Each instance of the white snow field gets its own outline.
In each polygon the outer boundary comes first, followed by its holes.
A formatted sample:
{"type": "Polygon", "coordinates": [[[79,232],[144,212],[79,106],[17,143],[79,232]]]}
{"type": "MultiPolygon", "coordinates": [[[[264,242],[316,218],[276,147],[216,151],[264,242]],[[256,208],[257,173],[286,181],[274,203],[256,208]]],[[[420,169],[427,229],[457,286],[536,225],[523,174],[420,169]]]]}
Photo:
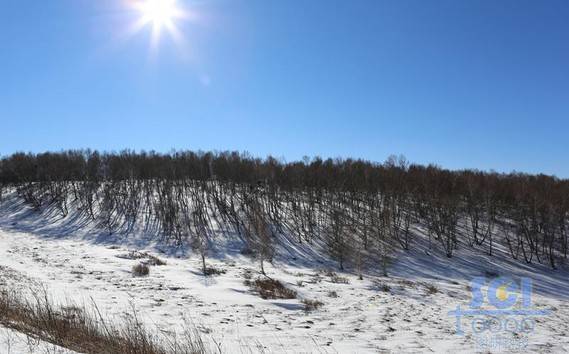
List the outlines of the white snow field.
{"type": "Polygon", "coordinates": [[[34,339],[12,330],[0,327],[0,353],[5,354],[21,354],[25,353],[40,354],[74,354],[76,352],[47,343],[40,340],[34,339]]]}
{"type": "MultiPolygon", "coordinates": [[[[40,291],[44,286],[56,302],[84,305],[95,303],[106,317],[118,319],[131,313],[133,305],[147,325],[157,331],[178,332],[189,325],[195,326],[212,352],[237,353],[457,353],[510,351],[548,353],[569,352],[569,273],[565,267],[552,271],[545,265],[529,265],[511,260],[497,247],[494,257],[462,246],[450,260],[434,247],[429,251],[422,229],[416,228],[412,251],[396,251],[387,278],[369,270],[361,281],[348,267],[347,272],[338,272],[333,262],[328,264],[322,250],[282,239],[274,264],[266,267],[269,276],[280,281],[299,294],[295,300],[265,300],[253,293],[244,283],[247,272],[258,278],[258,263],[239,253],[239,240],[219,240],[207,263],[226,272],[218,276],[203,277],[200,272],[200,259],[189,250],[169,245],[135,230],[132,234],[111,237],[68,217],[63,220],[54,215],[36,213],[14,203],[4,203],[0,210],[0,288],[40,291]],[[474,333],[467,319],[462,319],[464,336],[456,335],[455,318],[448,314],[459,306],[466,309],[471,298],[469,283],[473,277],[487,274],[533,278],[533,304],[536,308],[551,310],[549,315],[535,318],[535,327],[532,333],[504,332],[501,338],[528,345],[521,348],[481,345],[479,334],[474,333]],[[131,250],[143,250],[167,262],[164,266],[152,266],[148,277],[133,277],[130,269],[140,261],[127,256],[131,250]],[[320,308],[306,312],[302,299],[318,300],[324,303],[320,308]]],[[[6,329],[0,329],[0,353],[69,353],[45,343],[31,343],[25,336],[6,329]]]]}

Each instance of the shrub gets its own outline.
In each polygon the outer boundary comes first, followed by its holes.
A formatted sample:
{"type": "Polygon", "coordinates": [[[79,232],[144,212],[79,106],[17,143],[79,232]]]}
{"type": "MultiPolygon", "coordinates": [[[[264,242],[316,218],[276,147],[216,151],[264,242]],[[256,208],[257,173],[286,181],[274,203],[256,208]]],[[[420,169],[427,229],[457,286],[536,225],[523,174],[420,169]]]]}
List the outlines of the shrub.
{"type": "Polygon", "coordinates": [[[333,270],[327,269],[320,269],[317,273],[325,276],[332,277],[337,275],[333,270]]]}
{"type": "Polygon", "coordinates": [[[211,276],[225,274],[227,270],[223,269],[219,269],[214,267],[206,267],[205,271],[205,275],[207,276],[211,276]]]}
{"type": "Polygon", "coordinates": [[[411,288],[415,288],[415,284],[411,281],[406,279],[403,279],[399,281],[399,285],[400,284],[402,288],[411,287],[411,288]]]}
{"type": "Polygon", "coordinates": [[[115,257],[119,258],[135,260],[144,259],[144,261],[140,261],[143,263],[152,266],[162,266],[167,264],[166,262],[157,257],[150,254],[146,252],[134,251],[130,251],[129,253],[125,254],[118,255],[115,257]]]}
{"type": "Polygon", "coordinates": [[[426,285],[427,293],[430,294],[434,294],[438,293],[438,289],[435,285],[429,284],[426,285]]]}
{"type": "Polygon", "coordinates": [[[151,255],[147,254],[147,261],[143,263],[145,263],[152,266],[163,266],[167,264],[166,262],[159,258],[151,255]]]}
{"type": "Polygon", "coordinates": [[[336,291],[330,291],[329,293],[328,291],[328,296],[332,298],[337,298],[339,297],[336,291]]]}
{"type": "Polygon", "coordinates": [[[261,298],[266,299],[292,299],[296,298],[296,292],[284,286],[280,281],[273,279],[268,278],[266,279],[258,279],[253,282],[246,280],[244,285],[247,285],[260,295],[261,298]]]}
{"type": "Polygon", "coordinates": [[[316,284],[321,282],[322,281],[322,277],[319,274],[315,274],[311,276],[311,282],[316,284]]]}
{"type": "Polygon", "coordinates": [[[337,274],[333,274],[330,278],[330,280],[332,283],[349,284],[349,279],[345,277],[339,276],[337,274]]]}
{"type": "Polygon", "coordinates": [[[150,271],[149,267],[145,264],[143,263],[139,263],[139,264],[135,266],[132,268],[132,272],[133,276],[140,277],[149,275],[150,271]]]}
{"type": "Polygon", "coordinates": [[[316,310],[323,306],[324,304],[323,302],[316,300],[303,299],[301,302],[305,305],[304,310],[307,311],[307,312],[316,310]]]}

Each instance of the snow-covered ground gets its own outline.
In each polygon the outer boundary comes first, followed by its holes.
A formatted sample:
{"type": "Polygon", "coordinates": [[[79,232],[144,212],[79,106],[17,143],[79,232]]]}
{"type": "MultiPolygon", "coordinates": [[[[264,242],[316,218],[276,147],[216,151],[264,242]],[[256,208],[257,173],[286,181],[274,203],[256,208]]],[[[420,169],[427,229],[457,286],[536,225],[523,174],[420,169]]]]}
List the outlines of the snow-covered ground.
{"type": "MultiPolygon", "coordinates": [[[[365,275],[363,281],[351,273],[337,273],[340,281],[334,282],[328,270],[332,266],[319,259],[312,261],[304,257],[306,252],[288,245],[288,255],[282,253],[273,266],[267,266],[267,274],[298,292],[298,300],[264,300],[251,292],[244,282],[247,273],[258,276],[258,264],[237,252],[218,252],[207,263],[226,272],[218,276],[204,277],[200,274],[200,260],[186,250],[149,242],[139,242],[104,239],[61,224],[42,224],[38,218],[13,214],[14,210],[1,209],[0,214],[0,287],[40,290],[44,285],[57,302],[89,306],[94,302],[106,316],[117,319],[132,312],[133,307],[150,327],[171,332],[181,331],[187,325],[195,326],[212,350],[227,353],[353,353],[481,352],[498,351],[480,347],[467,321],[463,320],[465,336],[455,334],[455,318],[448,314],[459,305],[466,309],[471,298],[469,283],[474,276],[492,273],[517,277],[529,275],[534,281],[533,304],[538,308],[552,310],[550,315],[537,318],[534,331],[526,335],[506,333],[510,338],[527,339],[528,347],[520,351],[551,353],[569,352],[569,333],[568,272],[563,269],[552,271],[545,266],[530,266],[512,261],[500,255],[492,257],[466,249],[459,250],[454,258],[448,259],[434,250],[427,252],[424,239],[416,237],[414,251],[398,253],[390,269],[390,276],[365,275]],[[168,262],[163,266],[152,266],[149,277],[132,277],[131,268],[140,261],[125,257],[136,246],[168,262]],[[319,300],[325,304],[310,313],[305,311],[301,299],[319,300]]],[[[26,353],[30,350],[24,336],[0,328],[0,353],[26,353]]]]}
{"type": "Polygon", "coordinates": [[[0,327],[0,353],[5,354],[22,354],[26,353],[35,354],[74,354],[75,352],[27,336],[12,330],[0,327]]]}

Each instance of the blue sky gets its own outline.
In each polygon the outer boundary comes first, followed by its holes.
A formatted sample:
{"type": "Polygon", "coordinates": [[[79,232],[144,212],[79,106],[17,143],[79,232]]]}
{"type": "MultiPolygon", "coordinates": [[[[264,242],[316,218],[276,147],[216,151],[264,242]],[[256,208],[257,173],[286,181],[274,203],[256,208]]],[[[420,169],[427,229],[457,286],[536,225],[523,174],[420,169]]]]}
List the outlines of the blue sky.
{"type": "Polygon", "coordinates": [[[0,5],[0,155],[20,151],[40,151],[87,147],[101,150],[142,149],[167,152],[171,149],[244,150],[259,156],[273,155],[290,161],[306,155],[328,157],[359,157],[383,162],[389,154],[403,154],[413,162],[438,164],[450,168],[471,168],[541,172],[569,178],[569,2],[565,0],[532,1],[522,0],[432,0],[316,0],[304,1],[282,0],[178,0],[178,4],[192,14],[191,19],[175,22],[184,40],[178,41],[163,33],[156,47],[151,45],[151,26],[126,36],[127,29],[141,16],[124,0],[3,0],[0,5]]]}

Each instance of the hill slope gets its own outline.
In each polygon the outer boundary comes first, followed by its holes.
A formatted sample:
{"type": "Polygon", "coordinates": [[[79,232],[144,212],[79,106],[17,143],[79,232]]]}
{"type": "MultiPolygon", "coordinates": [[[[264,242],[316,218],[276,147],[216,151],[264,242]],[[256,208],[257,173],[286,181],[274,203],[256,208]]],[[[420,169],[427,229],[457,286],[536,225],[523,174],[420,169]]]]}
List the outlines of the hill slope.
{"type": "MultiPolygon", "coordinates": [[[[536,320],[534,333],[525,334],[504,332],[511,338],[527,338],[528,350],[535,352],[563,352],[569,350],[567,321],[569,317],[567,272],[564,268],[553,271],[542,265],[526,265],[512,261],[499,246],[491,258],[482,252],[460,247],[451,260],[435,248],[429,249],[426,235],[419,226],[413,229],[415,246],[412,251],[396,251],[387,277],[380,276],[371,266],[360,281],[351,271],[337,272],[336,263],[327,262],[321,246],[296,243],[285,237],[278,242],[277,255],[272,265],[266,266],[267,275],[297,293],[297,299],[262,299],[244,282],[264,278],[259,272],[258,263],[241,253],[240,238],[218,237],[207,263],[223,274],[207,277],[200,274],[201,260],[188,249],[139,234],[110,236],[93,228],[70,227],[69,217],[60,220],[20,206],[4,202],[0,212],[0,284],[6,288],[38,291],[45,286],[56,301],[62,303],[90,304],[94,301],[105,316],[118,319],[131,313],[133,305],[148,325],[161,331],[180,332],[187,326],[198,329],[211,349],[224,352],[313,353],[373,353],[458,352],[489,351],[477,343],[479,339],[464,320],[466,336],[455,335],[455,319],[448,314],[458,306],[467,307],[471,297],[470,281],[474,276],[487,275],[530,276],[534,281],[533,303],[537,308],[553,310],[550,315],[536,320]],[[148,255],[163,259],[167,265],[151,266],[148,277],[133,277],[131,270],[134,265],[152,258],[148,255]],[[319,308],[307,312],[303,300],[317,300],[323,303],[319,308]]],[[[6,352],[6,331],[2,330],[5,339],[0,338],[0,351],[6,352]]]]}

